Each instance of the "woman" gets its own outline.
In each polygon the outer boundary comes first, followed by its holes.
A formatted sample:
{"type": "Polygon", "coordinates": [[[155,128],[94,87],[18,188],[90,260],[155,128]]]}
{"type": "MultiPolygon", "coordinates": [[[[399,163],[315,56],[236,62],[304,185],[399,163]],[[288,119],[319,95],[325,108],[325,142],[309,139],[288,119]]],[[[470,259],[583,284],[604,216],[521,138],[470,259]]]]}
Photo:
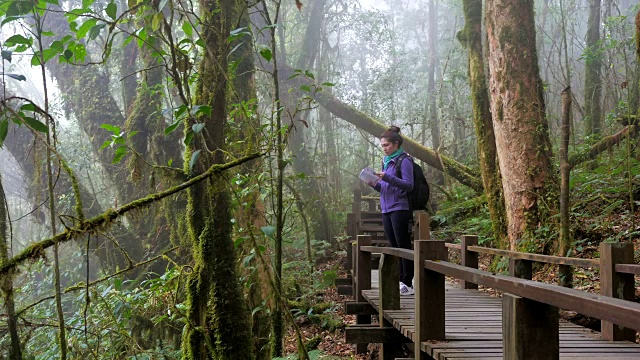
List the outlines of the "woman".
{"type": "MultiPolygon", "coordinates": [[[[413,219],[413,214],[410,208],[408,194],[413,188],[413,160],[407,155],[400,157],[404,152],[401,146],[403,141],[398,127],[392,126],[380,136],[380,141],[384,154],[382,171],[374,173],[380,178],[373,184],[368,184],[380,193],[380,198],[384,230],[386,236],[392,246],[398,248],[411,249],[411,234],[413,219]],[[400,159],[400,164],[396,161],[400,159]]],[[[414,294],[412,283],[414,272],[413,261],[401,259],[400,270],[400,295],[410,295],[414,294]]]]}

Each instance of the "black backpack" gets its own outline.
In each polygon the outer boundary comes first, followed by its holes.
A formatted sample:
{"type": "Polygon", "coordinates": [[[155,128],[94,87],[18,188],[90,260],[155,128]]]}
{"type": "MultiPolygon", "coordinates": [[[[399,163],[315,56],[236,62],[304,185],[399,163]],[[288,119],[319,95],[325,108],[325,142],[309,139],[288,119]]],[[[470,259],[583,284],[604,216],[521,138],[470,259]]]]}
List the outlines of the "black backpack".
{"type": "Polygon", "coordinates": [[[410,206],[413,211],[422,210],[426,210],[429,199],[430,193],[429,185],[428,184],[422,168],[410,157],[405,152],[398,157],[395,163],[396,163],[395,167],[397,172],[397,177],[402,178],[401,173],[401,163],[403,159],[409,157],[413,165],[413,178],[414,186],[412,191],[408,195],[410,206]]]}

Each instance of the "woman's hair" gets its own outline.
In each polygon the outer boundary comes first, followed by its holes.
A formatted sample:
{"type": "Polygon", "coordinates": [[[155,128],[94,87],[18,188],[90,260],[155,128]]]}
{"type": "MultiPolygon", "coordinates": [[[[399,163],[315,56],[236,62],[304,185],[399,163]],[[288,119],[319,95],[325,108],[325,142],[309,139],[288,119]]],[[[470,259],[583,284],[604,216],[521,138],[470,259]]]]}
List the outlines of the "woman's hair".
{"type": "Polygon", "coordinates": [[[401,146],[403,142],[403,138],[400,134],[400,128],[396,126],[391,126],[380,136],[381,140],[383,138],[392,143],[398,143],[398,146],[401,146]]]}

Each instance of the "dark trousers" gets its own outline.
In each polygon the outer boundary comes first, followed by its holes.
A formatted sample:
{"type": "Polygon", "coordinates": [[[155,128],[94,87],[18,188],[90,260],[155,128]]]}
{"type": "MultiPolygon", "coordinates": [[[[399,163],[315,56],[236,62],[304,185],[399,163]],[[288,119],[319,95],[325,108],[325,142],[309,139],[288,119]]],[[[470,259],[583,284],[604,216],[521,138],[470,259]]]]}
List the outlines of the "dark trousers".
{"type": "MultiPolygon", "coordinates": [[[[408,249],[411,249],[411,230],[413,223],[413,215],[411,211],[407,210],[401,210],[382,214],[385,235],[389,241],[392,247],[408,249]]],[[[414,264],[412,260],[400,259],[400,281],[406,285],[411,286],[414,274],[414,264]]]]}

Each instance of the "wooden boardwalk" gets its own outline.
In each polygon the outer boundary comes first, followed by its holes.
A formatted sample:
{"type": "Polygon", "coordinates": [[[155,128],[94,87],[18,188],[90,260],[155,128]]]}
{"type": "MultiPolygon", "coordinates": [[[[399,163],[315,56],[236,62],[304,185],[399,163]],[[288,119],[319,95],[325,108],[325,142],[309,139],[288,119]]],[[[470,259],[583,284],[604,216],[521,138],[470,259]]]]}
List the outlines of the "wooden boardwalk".
{"type": "MultiPolygon", "coordinates": [[[[431,341],[421,343],[422,350],[433,358],[439,360],[490,359],[503,359],[502,326],[502,303],[500,298],[475,290],[462,290],[455,284],[447,282],[445,297],[446,341],[435,342],[431,341]]],[[[588,358],[605,360],[616,359],[640,359],[640,345],[624,341],[606,341],[598,333],[560,319],[559,330],[560,359],[567,360],[588,358]]],[[[415,304],[413,296],[402,296],[400,300],[401,310],[385,310],[383,317],[413,343],[414,325],[415,304]]],[[[375,308],[379,309],[378,289],[363,291],[364,298],[375,308]]],[[[371,284],[373,288],[377,288],[378,278],[378,270],[373,270],[371,284]]]]}

